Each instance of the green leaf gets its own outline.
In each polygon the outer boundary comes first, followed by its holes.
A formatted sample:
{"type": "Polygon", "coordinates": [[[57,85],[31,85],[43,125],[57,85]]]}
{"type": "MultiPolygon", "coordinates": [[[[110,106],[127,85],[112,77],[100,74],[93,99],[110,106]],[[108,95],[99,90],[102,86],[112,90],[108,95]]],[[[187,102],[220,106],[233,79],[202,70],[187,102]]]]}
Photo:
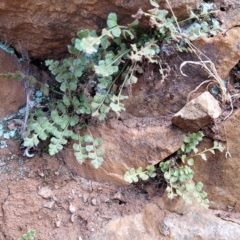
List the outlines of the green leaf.
{"type": "Polygon", "coordinates": [[[90,135],[85,135],[84,138],[84,142],[88,143],[92,143],[94,140],[92,136],[90,135]]]}
{"type": "Polygon", "coordinates": [[[190,142],[190,138],[188,137],[184,137],[184,141],[185,143],[189,143],[190,142]]]}
{"type": "Polygon", "coordinates": [[[152,172],[156,171],[156,169],[154,165],[148,165],[146,168],[148,172],[152,172]]]}
{"type": "MultiPolygon", "coordinates": [[[[28,76],[28,82],[30,86],[33,86],[37,81],[35,77],[33,76],[28,76]]],[[[43,83],[42,85],[44,85],[43,83]]],[[[17,78],[17,80],[18,80],[18,79],[17,78]]]]}
{"type": "Polygon", "coordinates": [[[24,137],[24,146],[26,147],[30,147],[30,148],[34,146],[37,146],[39,142],[39,141],[36,134],[35,134],[30,138],[26,137],[25,139],[24,137]]]}
{"type": "Polygon", "coordinates": [[[95,140],[94,138],[93,144],[94,146],[98,146],[102,144],[102,139],[100,138],[96,138],[95,140]]]}
{"type": "Polygon", "coordinates": [[[88,158],[95,159],[97,157],[95,152],[92,152],[88,153],[88,158]]]}
{"type": "Polygon", "coordinates": [[[140,174],[139,172],[139,178],[140,178],[145,181],[145,180],[149,179],[149,177],[145,172],[141,172],[140,174]]]}
{"type": "Polygon", "coordinates": [[[100,167],[103,162],[104,161],[102,157],[96,157],[95,159],[91,161],[91,162],[94,167],[95,169],[96,167],[96,169],[100,167]]]}
{"type": "Polygon", "coordinates": [[[196,185],[196,191],[201,192],[202,188],[203,188],[203,184],[200,182],[199,181],[196,185]]]}
{"type": "Polygon", "coordinates": [[[111,107],[113,111],[118,112],[120,112],[122,110],[119,104],[116,104],[112,102],[110,105],[110,107],[111,107]]]}
{"type": "Polygon", "coordinates": [[[182,155],[181,158],[181,159],[184,164],[187,157],[186,155],[182,155]]]}
{"type": "MultiPolygon", "coordinates": [[[[16,80],[20,81],[26,76],[20,71],[16,71],[16,72],[15,76],[16,80]]],[[[35,77],[34,79],[36,80],[35,77]]]]}
{"type": "Polygon", "coordinates": [[[84,154],[83,155],[81,151],[77,152],[74,153],[74,154],[77,160],[80,164],[84,163],[88,157],[88,156],[84,154]]]}
{"type": "Polygon", "coordinates": [[[101,155],[105,153],[103,152],[105,152],[103,148],[100,148],[96,150],[97,155],[101,155]]]}
{"type": "Polygon", "coordinates": [[[87,152],[90,152],[94,150],[94,149],[93,145],[88,145],[85,147],[87,152]]]}
{"type": "Polygon", "coordinates": [[[79,117],[76,115],[74,115],[74,116],[70,118],[70,126],[74,126],[78,124],[79,120],[79,117]]]}
{"type": "Polygon", "coordinates": [[[193,166],[194,164],[194,159],[193,158],[189,158],[187,161],[188,165],[193,166]]]}
{"type": "Polygon", "coordinates": [[[107,22],[107,26],[110,28],[114,28],[113,27],[117,26],[117,17],[116,13],[110,13],[108,16],[107,22]]]}
{"type": "Polygon", "coordinates": [[[200,193],[199,194],[202,199],[206,198],[208,194],[204,191],[200,193]]]}
{"type": "Polygon", "coordinates": [[[100,113],[98,117],[99,121],[104,121],[102,120],[106,119],[106,117],[107,117],[105,113],[100,113]]]}
{"type": "Polygon", "coordinates": [[[114,27],[111,32],[112,32],[113,36],[118,37],[121,35],[121,31],[120,27],[114,27]]]}
{"type": "Polygon", "coordinates": [[[168,180],[172,177],[171,176],[169,173],[170,172],[164,172],[164,177],[167,181],[168,180]]]}
{"type": "Polygon", "coordinates": [[[131,168],[133,169],[131,169],[124,174],[124,180],[129,183],[136,182],[138,182],[138,178],[136,176],[135,169],[131,168]]]}
{"type": "Polygon", "coordinates": [[[111,76],[113,74],[117,72],[119,68],[118,67],[118,66],[113,65],[113,61],[110,57],[105,60],[100,60],[98,63],[98,65],[94,65],[95,73],[100,76],[105,77],[111,76]]]}
{"type": "Polygon", "coordinates": [[[70,104],[71,104],[69,99],[65,94],[63,97],[63,102],[66,106],[70,106],[70,104]]]}
{"type": "Polygon", "coordinates": [[[79,31],[77,34],[77,35],[80,40],[84,38],[86,38],[90,35],[90,31],[87,29],[86,29],[79,31]]]}
{"type": "Polygon", "coordinates": [[[189,183],[184,186],[186,186],[186,190],[191,192],[192,191],[195,189],[195,185],[193,183],[189,183]]]}

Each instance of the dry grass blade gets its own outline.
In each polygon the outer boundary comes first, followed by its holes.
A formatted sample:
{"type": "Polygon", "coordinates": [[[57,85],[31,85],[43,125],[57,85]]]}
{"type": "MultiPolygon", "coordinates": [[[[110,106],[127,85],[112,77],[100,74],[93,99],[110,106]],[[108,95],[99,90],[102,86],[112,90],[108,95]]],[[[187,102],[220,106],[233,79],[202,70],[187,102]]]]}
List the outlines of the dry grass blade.
{"type": "Polygon", "coordinates": [[[191,92],[190,92],[189,96],[198,89],[200,89],[198,88],[204,84],[204,83],[212,81],[217,84],[221,92],[222,101],[225,105],[225,103],[230,101],[229,97],[227,93],[226,87],[224,85],[222,80],[218,74],[214,64],[211,60],[204,61],[200,60],[202,61],[184,61],[180,66],[180,71],[183,76],[187,76],[187,75],[183,73],[182,68],[187,64],[199,65],[208,73],[210,78],[212,78],[212,80],[207,80],[201,83],[196,89],[191,92]]]}

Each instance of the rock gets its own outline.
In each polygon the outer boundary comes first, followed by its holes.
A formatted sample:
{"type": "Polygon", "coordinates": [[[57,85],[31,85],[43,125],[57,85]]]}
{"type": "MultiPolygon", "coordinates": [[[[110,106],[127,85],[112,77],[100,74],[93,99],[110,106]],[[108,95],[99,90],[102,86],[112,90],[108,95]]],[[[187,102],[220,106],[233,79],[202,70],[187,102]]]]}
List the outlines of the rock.
{"type": "MultiPolygon", "coordinates": [[[[127,240],[138,239],[147,240],[151,239],[160,240],[174,240],[197,239],[211,240],[214,239],[229,239],[234,240],[240,238],[239,225],[237,219],[231,216],[231,220],[223,218],[221,214],[219,215],[219,211],[205,211],[207,210],[198,211],[194,210],[184,215],[177,214],[160,209],[156,204],[149,203],[141,213],[135,215],[125,216],[111,221],[101,230],[90,237],[89,240],[100,240],[109,239],[118,240],[123,239],[127,240]]],[[[222,213],[223,216],[228,214],[222,213]]]]}
{"type": "Polygon", "coordinates": [[[74,171],[83,177],[88,178],[92,178],[99,181],[108,181],[115,184],[124,185],[128,184],[123,179],[125,172],[132,168],[144,167],[142,168],[145,169],[147,165],[157,163],[164,159],[179,149],[182,144],[185,134],[179,129],[170,125],[164,126],[163,123],[153,118],[149,119],[134,119],[132,119],[138,121],[139,127],[131,128],[124,125],[124,122],[116,119],[110,119],[107,124],[102,124],[97,127],[92,127],[91,131],[95,137],[101,137],[104,143],[100,146],[105,149],[105,154],[103,155],[104,161],[100,168],[96,169],[92,166],[90,161],[87,160],[84,164],[80,165],[75,158],[72,150],[65,150],[64,152],[66,164],[74,171]]]}
{"type": "Polygon", "coordinates": [[[119,191],[115,193],[112,199],[121,201],[122,202],[126,202],[126,201],[123,196],[121,192],[119,191]]]}
{"type": "Polygon", "coordinates": [[[57,228],[60,228],[61,224],[61,221],[56,221],[55,224],[57,228]]]}
{"type": "Polygon", "coordinates": [[[169,199],[167,195],[167,194],[166,190],[161,197],[155,197],[152,199],[154,203],[156,203],[160,209],[169,211],[173,213],[176,213],[180,215],[184,215],[189,213],[190,212],[199,211],[203,210],[201,205],[200,205],[194,197],[192,200],[192,204],[186,204],[182,197],[178,196],[172,199],[169,199]]]}
{"type": "MultiPolygon", "coordinates": [[[[204,191],[208,192],[208,197],[210,201],[210,207],[214,209],[229,210],[236,211],[240,211],[240,187],[239,189],[240,181],[240,163],[239,159],[240,153],[240,137],[240,128],[239,130],[240,122],[240,110],[237,110],[229,119],[224,122],[218,127],[222,138],[227,140],[227,146],[225,143],[226,150],[228,150],[231,155],[231,158],[226,158],[226,152],[220,153],[222,152],[216,151],[215,155],[209,154],[207,156],[207,161],[204,161],[198,157],[195,161],[193,168],[195,172],[194,177],[195,182],[200,181],[204,184],[204,191]]],[[[206,140],[199,145],[199,150],[203,150],[206,148],[212,147],[212,141],[206,140]]]]}
{"type": "Polygon", "coordinates": [[[167,213],[165,219],[164,217],[163,223],[169,231],[169,235],[170,239],[178,240],[191,239],[202,239],[206,240],[219,239],[234,240],[240,238],[239,226],[240,225],[230,221],[224,220],[215,216],[216,212],[214,214],[198,212],[191,212],[182,216],[175,214],[167,213]]]}
{"type": "MultiPolygon", "coordinates": [[[[99,1],[95,0],[87,1],[76,0],[69,2],[64,1],[56,3],[49,1],[40,1],[36,4],[30,0],[26,0],[20,4],[18,0],[8,0],[0,3],[1,14],[0,17],[0,36],[2,36],[3,40],[16,48],[18,52],[24,55],[28,52],[29,56],[35,58],[47,59],[58,58],[67,52],[67,45],[71,43],[71,38],[75,37],[77,32],[82,29],[92,29],[99,30],[106,26],[106,20],[109,13],[114,12],[118,14],[119,24],[127,24],[133,21],[131,15],[136,13],[140,7],[147,11],[152,8],[148,0],[137,0],[133,1],[115,0],[103,0],[99,1]],[[38,50],[41,46],[41,51],[38,50]]],[[[187,0],[183,1],[173,0],[168,0],[179,19],[186,18],[191,8],[196,8],[201,0],[187,0]]],[[[167,4],[163,2],[161,5],[163,8],[167,8],[167,4]]]]}
{"type": "MultiPolygon", "coordinates": [[[[0,119],[11,115],[17,112],[19,108],[23,106],[25,103],[25,95],[24,88],[23,84],[15,79],[7,79],[0,77],[0,83],[1,87],[0,94],[0,100],[1,104],[0,111],[0,119]]],[[[0,74],[5,74],[9,72],[15,72],[20,69],[19,68],[18,61],[17,57],[6,52],[1,49],[0,50],[0,74]]]]}
{"type": "Polygon", "coordinates": [[[69,208],[70,213],[72,213],[72,214],[76,212],[76,210],[75,206],[72,205],[72,203],[70,203],[69,208]]]}
{"type": "MultiPolygon", "coordinates": [[[[238,26],[230,29],[224,33],[225,34],[220,33],[216,36],[212,38],[201,38],[196,41],[195,42],[196,47],[200,49],[204,54],[210,58],[212,62],[216,65],[216,69],[219,75],[222,79],[225,79],[230,71],[238,62],[240,58],[239,44],[240,44],[239,32],[239,28],[238,26]]],[[[240,20],[240,12],[239,10],[237,14],[240,20]]]]}
{"type": "Polygon", "coordinates": [[[239,26],[240,20],[240,16],[239,12],[240,8],[240,2],[238,1],[216,1],[216,5],[217,3],[220,10],[221,8],[221,13],[219,14],[222,22],[225,29],[230,29],[236,26],[239,26]]]}
{"type": "Polygon", "coordinates": [[[97,199],[95,198],[94,197],[91,201],[92,205],[96,206],[97,204],[97,199]]]}
{"type": "Polygon", "coordinates": [[[52,190],[48,187],[46,186],[47,187],[43,187],[38,191],[38,195],[39,195],[44,198],[49,198],[53,196],[53,194],[52,190]]]}
{"type": "Polygon", "coordinates": [[[44,204],[45,209],[46,208],[52,209],[52,208],[54,205],[55,201],[50,201],[44,204]]]}
{"type": "Polygon", "coordinates": [[[89,197],[89,193],[85,193],[84,191],[83,196],[83,202],[86,203],[88,201],[89,197]]]}
{"type": "Polygon", "coordinates": [[[193,99],[186,104],[181,110],[172,117],[172,123],[177,126],[188,131],[197,131],[203,127],[204,126],[209,124],[215,119],[219,117],[221,113],[221,109],[219,105],[217,100],[208,92],[204,92],[199,96],[197,98],[193,99]]]}
{"type": "Polygon", "coordinates": [[[95,226],[93,222],[88,222],[86,228],[87,226],[87,228],[90,232],[94,232],[95,230],[95,226]]]}
{"type": "Polygon", "coordinates": [[[75,217],[75,215],[73,213],[71,216],[71,222],[74,223],[75,217]]]}

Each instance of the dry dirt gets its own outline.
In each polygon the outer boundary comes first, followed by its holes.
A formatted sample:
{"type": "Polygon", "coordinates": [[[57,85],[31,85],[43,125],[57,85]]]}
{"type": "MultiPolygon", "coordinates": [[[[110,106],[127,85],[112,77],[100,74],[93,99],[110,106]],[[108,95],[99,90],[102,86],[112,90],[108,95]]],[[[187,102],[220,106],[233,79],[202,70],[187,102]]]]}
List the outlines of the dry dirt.
{"type": "Polygon", "coordinates": [[[119,187],[109,184],[96,182],[73,175],[60,157],[50,157],[46,154],[42,154],[30,159],[23,157],[18,142],[7,141],[8,148],[0,149],[0,180],[1,184],[0,191],[0,240],[16,240],[30,229],[35,229],[37,233],[35,240],[61,240],[65,239],[72,240],[86,239],[106,225],[111,220],[124,215],[128,215],[140,212],[146,203],[149,202],[147,192],[140,186],[119,187]]]}

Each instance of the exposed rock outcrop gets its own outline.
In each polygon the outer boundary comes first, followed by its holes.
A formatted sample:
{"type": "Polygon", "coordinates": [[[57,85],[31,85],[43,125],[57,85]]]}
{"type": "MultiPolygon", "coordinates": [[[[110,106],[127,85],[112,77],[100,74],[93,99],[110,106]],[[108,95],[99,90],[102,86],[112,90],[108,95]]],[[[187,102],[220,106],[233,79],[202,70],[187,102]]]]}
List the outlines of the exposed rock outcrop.
{"type": "MultiPolygon", "coordinates": [[[[24,88],[23,84],[19,82],[15,79],[11,79],[1,78],[0,76],[0,87],[1,85],[0,94],[0,100],[1,104],[0,111],[0,119],[1,119],[17,112],[19,108],[25,104],[25,95],[24,88]]],[[[17,57],[15,55],[11,55],[0,49],[0,74],[11,72],[15,72],[15,71],[19,70],[19,66],[17,57]]]]}
{"type": "MultiPolygon", "coordinates": [[[[193,167],[195,174],[194,178],[196,182],[200,181],[204,184],[205,190],[208,194],[210,202],[210,207],[216,209],[238,211],[240,210],[240,198],[239,200],[240,192],[239,184],[240,182],[240,160],[239,162],[240,130],[239,128],[240,124],[240,110],[237,110],[227,121],[222,123],[218,128],[222,138],[226,140],[226,149],[231,154],[227,156],[232,158],[226,158],[226,153],[227,152],[222,153],[216,150],[216,154],[207,156],[208,161],[204,161],[201,159],[197,159],[193,167]]],[[[212,146],[212,142],[207,142],[200,144],[199,149],[208,148],[212,146]]]]}
{"type": "Polygon", "coordinates": [[[107,124],[102,124],[97,127],[92,127],[91,130],[94,134],[95,137],[100,137],[104,140],[102,146],[105,150],[103,165],[98,169],[94,169],[89,160],[85,163],[81,165],[76,161],[73,151],[69,150],[64,151],[64,158],[68,166],[74,171],[84,177],[100,180],[110,181],[117,184],[127,184],[123,179],[125,172],[132,168],[137,168],[141,166],[144,170],[148,164],[155,164],[167,157],[171,154],[179,149],[183,141],[185,134],[179,129],[171,125],[169,120],[165,123],[163,120],[151,118],[147,119],[135,118],[128,118],[125,120],[110,119],[107,124]]]}
{"type": "MultiPolygon", "coordinates": [[[[84,1],[80,0],[68,1],[52,1],[40,0],[36,2],[29,0],[22,1],[12,0],[0,2],[0,39],[12,45],[21,53],[22,49],[26,49],[31,57],[40,59],[53,58],[58,58],[67,52],[67,45],[71,43],[71,38],[75,37],[77,32],[82,29],[92,29],[99,30],[106,26],[106,20],[109,13],[114,12],[118,13],[119,24],[127,24],[133,21],[131,15],[136,13],[140,7],[147,11],[152,8],[148,0],[137,0],[133,1],[117,0],[94,0],[84,1]]],[[[169,0],[170,4],[175,11],[180,20],[188,16],[189,9],[196,8],[200,0],[186,0],[182,1],[174,0],[169,0]]],[[[162,1],[162,7],[167,9],[167,4],[162,1]]]]}
{"type": "Polygon", "coordinates": [[[239,225],[239,216],[231,216],[225,212],[221,213],[218,211],[211,211],[207,212],[203,210],[193,211],[183,215],[180,215],[160,209],[156,204],[152,203],[147,205],[141,213],[135,215],[125,216],[112,221],[104,228],[99,232],[90,237],[89,240],[105,240],[103,239],[119,240],[123,239],[130,240],[135,240],[139,239],[146,240],[152,239],[161,240],[174,240],[197,239],[202,240],[223,239],[234,240],[240,238],[239,225]]]}

